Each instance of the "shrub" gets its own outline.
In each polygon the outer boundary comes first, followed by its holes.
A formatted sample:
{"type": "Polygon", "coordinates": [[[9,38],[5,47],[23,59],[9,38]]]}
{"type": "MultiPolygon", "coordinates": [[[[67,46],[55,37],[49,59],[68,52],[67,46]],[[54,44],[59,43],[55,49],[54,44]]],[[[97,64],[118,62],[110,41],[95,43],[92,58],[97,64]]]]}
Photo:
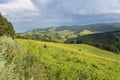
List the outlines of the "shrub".
{"type": "Polygon", "coordinates": [[[28,80],[33,79],[37,80],[38,76],[41,76],[40,78],[42,78],[41,73],[42,73],[42,66],[43,65],[39,64],[38,63],[37,57],[28,51],[22,48],[22,45],[21,45],[15,41],[11,38],[6,36],[2,36],[0,39],[0,65],[1,65],[0,68],[0,80],[28,80]]]}

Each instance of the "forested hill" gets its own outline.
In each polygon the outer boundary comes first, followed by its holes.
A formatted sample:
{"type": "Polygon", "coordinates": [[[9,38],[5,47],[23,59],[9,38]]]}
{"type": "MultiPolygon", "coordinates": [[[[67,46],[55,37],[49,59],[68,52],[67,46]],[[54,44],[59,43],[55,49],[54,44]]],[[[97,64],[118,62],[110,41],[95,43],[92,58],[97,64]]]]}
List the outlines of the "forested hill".
{"type": "Polygon", "coordinates": [[[59,42],[63,42],[67,40],[67,39],[76,38],[76,37],[85,35],[90,34],[101,33],[105,32],[112,31],[120,30],[120,23],[108,23],[104,24],[95,24],[83,25],[67,26],[53,27],[42,29],[35,29],[28,31],[27,32],[18,34],[17,38],[18,36],[18,38],[33,39],[46,41],[59,42]]]}
{"type": "Polygon", "coordinates": [[[116,31],[114,31],[102,33],[92,34],[81,36],[80,36],[76,38],[69,39],[65,42],[68,43],[73,43],[82,44],[80,43],[84,44],[88,44],[102,49],[108,50],[113,52],[120,53],[120,30],[116,31]]]}
{"type": "MultiPolygon", "coordinates": [[[[30,30],[31,31],[35,33],[38,32],[44,31],[48,31],[53,28],[57,30],[55,31],[62,31],[64,30],[75,31],[73,32],[78,33],[84,30],[89,30],[95,32],[104,32],[113,31],[120,30],[120,23],[100,23],[98,24],[92,24],[84,25],[80,25],[66,26],[61,26],[57,27],[55,26],[47,28],[42,29],[44,28],[42,28],[30,30]]],[[[29,32],[28,30],[27,32],[29,32]]]]}
{"type": "Polygon", "coordinates": [[[62,26],[57,28],[58,32],[60,30],[68,30],[76,32],[78,32],[78,33],[84,30],[88,30],[94,32],[104,32],[113,31],[120,30],[120,23],[98,23],[100,24],[95,24],[81,25],[67,26],[62,26]]]}
{"type": "Polygon", "coordinates": [[[8,21],[7,20],[5,17],[4,18],[0,12],[0,36],[5,35],[10,36],[14,38],[15,36],[15,32],[13,27],[11,23],[8,21]]]}

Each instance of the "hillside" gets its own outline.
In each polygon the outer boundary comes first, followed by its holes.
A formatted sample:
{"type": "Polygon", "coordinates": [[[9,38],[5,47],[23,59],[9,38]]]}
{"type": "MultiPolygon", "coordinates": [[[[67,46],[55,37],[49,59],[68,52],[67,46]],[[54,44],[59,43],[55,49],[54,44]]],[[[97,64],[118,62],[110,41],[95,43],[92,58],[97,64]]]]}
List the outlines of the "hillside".
{"type": "Polygon", "coordinates": [[[87,35],[76,37],[78,38],[69,39],[65,42],[69,43],[73,43],[82,44],[80,43],[92,45],[99,48],[107,50],[112,51],[119,54],[120,52],[120,31],[112,31],[110,32],[100,33],[87,35]]]}
{"type": "Polygon", "coordinates": [[[30,79],[39,80],[64,80],[62,79],[69,80],[119,80],[120,78],[120,57],[119,59],[120,56],[115,54],[114,53],[99,49],[88,45],[82,44],[70,44],[72,45],[67,44],[63,44],[47,42],[43,42],[31,40],[16,39],[18,40],[14,41],[10,38],[5,38],[0,39],[0,42],[6,44],[6,45],[1,44],[0,46],[6,47],[10,47],[5,50],[4,48],[1,48],[2,52],[0,54],[7,54],[9,55],[5,56],[0,55],[1,59],[0,64],[4,65],[0,67],[0,79],[3,80],[4,80],[10,77],[12,80],[21,79],[32,80],[30,79]],[[4,61],[4,57],[6,58],[4,61]]]}
{"type": "Polygon", "coordinates": [[[120,23],[98,23],[100,24],[95,24],[81,25],[67,26],[62,26],[57,28],[58,32],[60,30],[68,30],[73,31],[77,33],[78,33],[86,29],[87,30],[94,32],[104,32],[113,31],[120,30],[120,23]]]}
{"type": "Polygon", "coordinates": [[[120,24],[118,23],[107,23],[109,24],[105,23],[107,24],[96,24],[82,25],[76,26],[78,25],[74,26],[66,26],[54,27],[42,29],[36,29],[28,31],[27,32],[18,34],[18,38],[33,39],[46,41],[59,42],[63,42],[67,40],[68,39],[72,38],[76,38],[76,37],[88,34],[95,33],[101,33],[105,32],[112,31],[120,30],[120,26],[119,28],[120,24]]]}
{"type": "Polygon", "coordinates": [[[14,38],[15,37],[15,33],[14,29],[12,25],[8,20],[7,22],[7,19],[3,17],[1,13],[0,14],[0,36],[5,35],[10,36],[14,38]]]}
{"type": "Polygon", "coordinates": [[[93,32],[88,30],[84,30],[80,32],[79,35],[82,36],[90,34],[95,34],[97,32],[93,32]]]}

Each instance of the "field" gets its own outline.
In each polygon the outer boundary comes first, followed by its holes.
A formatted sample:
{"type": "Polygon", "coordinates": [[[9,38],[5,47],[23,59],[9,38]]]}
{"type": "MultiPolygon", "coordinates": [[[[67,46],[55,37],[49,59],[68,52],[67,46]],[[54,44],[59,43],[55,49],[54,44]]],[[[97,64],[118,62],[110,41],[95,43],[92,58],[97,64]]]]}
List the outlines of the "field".
{"type": "Polygon", "coordinates": [[[80,34],[80,36],[81,36],[89,34],[94,34],[96,33],[88,30],[84,30],[78,34],[80,34]]]}
{"type": "Polygon", "coordinates": [[[15,40],[15,41],[9,38],[4,38],[2,39],[1,40],[1,53],[7,53],[7,58],[6,56],[4,57],[8,60],[4,60],[4,59],[0,61],[0,64],[3,65],[0,69],[1,73],[0,74],[0,80],[120,80],[120,55],[117,55],[111,52],[110,52],[93,47],[88,45],[82,44],[63,44],[48,42],[44,42],[32,40],[18,39],[15,40]],[[4,52],[4,48],[7,47],[7,48],[4,52]],[[4,46],[3,44],[4,42],[4,46]]]}

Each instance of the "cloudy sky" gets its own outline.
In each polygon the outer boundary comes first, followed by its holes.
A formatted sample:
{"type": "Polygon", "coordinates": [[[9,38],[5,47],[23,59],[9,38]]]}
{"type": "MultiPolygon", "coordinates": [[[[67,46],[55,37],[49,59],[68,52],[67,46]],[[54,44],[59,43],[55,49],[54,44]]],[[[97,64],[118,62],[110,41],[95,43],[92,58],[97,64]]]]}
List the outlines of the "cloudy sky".
{"type": "Polygon", "coordinates": [[[101,23],[119,22],[120,22],[120,0],[0,0],[0,11],[8,20],[12,22],[16,32],[23,32],[30,29],[38,28],[42,28],[54,26],[69,25],[77,25],[84,24],[101,23]]]}

